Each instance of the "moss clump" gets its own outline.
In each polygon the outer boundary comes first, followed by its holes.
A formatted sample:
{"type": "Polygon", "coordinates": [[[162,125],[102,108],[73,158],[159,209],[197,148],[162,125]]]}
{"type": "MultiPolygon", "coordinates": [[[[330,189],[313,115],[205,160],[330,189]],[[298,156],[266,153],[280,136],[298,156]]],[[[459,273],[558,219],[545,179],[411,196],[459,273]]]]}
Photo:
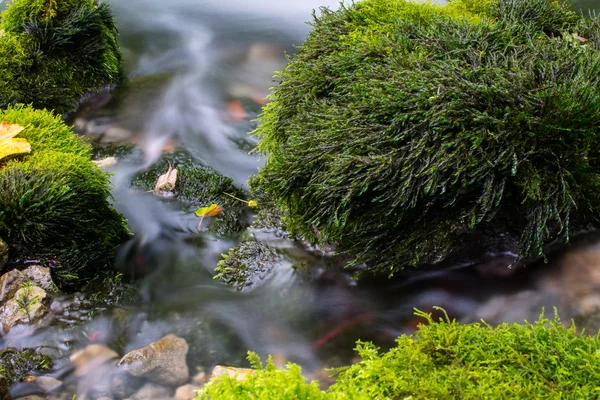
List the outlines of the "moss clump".
{"type": "Polygon", "coordinates": [[[109,205],[110,191],[109,175],[96,167],[90,160],[91,147],[77,136],[57,117],[46,111],[35,110],[29,106],[16,106],[0,112],[0,120],[22,125],[27,128],[18,136],[28,139],[33,151],[30,155],[11,160],[0,165],[0,236],[16,249],[20,249],[29,255],[43,258],[55,265],[52,271],[57,284],[63,288],[94,276],[109,264],[117,247],[127,239],[129,234],[124,219],[109,205]]]}
{"type": "Polygon", "coordinates": [[[13,0],[0,16],[0,86],[0,109],[15,103],[31,103],[37,108],[53,109],[60,113],[72,111],[84,93],[96,90],[105,85],[119,82],[121,78],[120,64],[121,58],[116,38],[117,32],[113,22],[110,7],[105,1],[99,4],[92,0],[13,0]]]}
{"type": "Polygon", "coordinates": [[[505,324],[495,327],[483,324],[460,325],[456,321],[442,320],[434,322],[430,314],[417,313],[427,319],[428,325],[420,325],[415,335],[398,337],[396,347],[383,354],[372,344],[359,342],[357,349],[363,361],[337,371],[337,382],[326,392],[315,391],[316,383],[307,384],[300,374],[298,367],[290,363],[287,370],[276,370],[272,363],[241,382],[227,377],[215,379],[203,388],[197,399],[221,398],[234,399],[269,399],[276,390],[282,390],[287,399],[441,399],[572,398],[595,398],[597,394],[597,382],[600,377],[600,337],[578,336],[575,327],[565,328],[557,318],[549,320],[541,316],[539,322],[511,325],[505,324]]]}
{"type": "Polygon", "coordinates": [[[269,156],[258,185],[276,198],[291,231],[315,242],[338,244],[341,251],[355,256],[355,260],[391,273],[408,265],[440,262],[473,238],[496,237],[504,232],[516,236],[520,258],[541,256],[545,243],[555,239],[568,240],[570,232],[599,222],[600,156],[597,145],[600,134],[600,18],[583,18],[556,0],[455,0],[444,6],[400,0],[364,0],[334,12],[324,9],[313,25],[313,30],[285,70],[277,75],[280,84],[273,89],[270,104],[264,109],[256,132],[262,140],[258,148],[269,156]]]}
{"type": "Polygon", "coordinates": [[[248,240],[241,243],[238,247],[230,249],[229,254],[223,254],[215,270],[215,279],[219,279],[225,283],[235,286],[238,290],[247,289],[256,285],[266,278],[275,266],[277,261],[282,258],[275,249],[262,242],[248,240]]]}
{"type": "Polygon", "coordinates": [[[235,186],[230,178],[225,177],[212,168],[195,159],[188,153],[178,149],[174,154],[166,155],[146,171],[136,176],[132,181],[132,185],[146,191],[154,190],[158,177],[169,170],[169,165],[178,170],[177,181],[172,195],[179,200],[187,212],[193,212],[200,207],[206,207],[214,203],[223,207],[223,211],[217,217],[206,218],[203,222],[203,226],[208,226],[209,231],[222,236],[235,236],[248,227],[248,216],[247,205],[224,194],[228,193],[241,199],[247,198],[245,192],[235,186]]]}
{"type": "Polygon", "coordinates": [[[49,356],[40,353],[32,349],[27,348],[20,350],[9,347],[0,351],[0,376],[3,376],[7,380],[9,385],[23,380],[32,372],[37,371],[46,370],[52,367],[53,363],[49,356]]]}

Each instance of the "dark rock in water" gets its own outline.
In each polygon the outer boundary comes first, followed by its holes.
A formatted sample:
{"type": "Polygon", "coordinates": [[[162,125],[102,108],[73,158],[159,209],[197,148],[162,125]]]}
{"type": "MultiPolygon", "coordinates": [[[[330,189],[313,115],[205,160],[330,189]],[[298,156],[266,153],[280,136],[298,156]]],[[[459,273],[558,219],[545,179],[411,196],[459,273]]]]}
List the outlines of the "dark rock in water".
{"type": "Polygon", "coordinates": [[[282,258],[275,249],[262,242],[254,241],[244,241],[238,247],[231,249],[227,255],[223,255],[223,259],[219,262],[215,272],[215,277],[226,283],[236,287],[239,290],[248,289],[256,285],[265,279],[282,258]]]}
{"type": "Polygon", "coordinates": [[[237,235],[249,226],[249,213],[247,205],[243,202],[234,199],[225,193],[232,195],[246,201],[246,193],[235,186],[232,180],[220,174],[212,168],[195,159],[192,155],[182,150],[178,150],[174,153],[163,157],[146,171],[136,176],[132,182],[133,186],[145,191],[154,191],[159,178],[167,172],[173,169],[177,169],[177,179],[173,187],[168,190],[169,196],[177,199],[183,206],[186,211],[191,213],[201,207],[207,207],[214,203],[223,208],[222,212],[213,217],[208,216],[203,219],[201,230],[207,229],[211,232],[224,236],[237,235]]]}
{"type": "Polygon", "coordinates": [[[119,368],[133,376],[146,378],[156,383],[171,385],[179,385],[185,383],[189,377],[189,372],[186,360],[186,356],[188,352],[188,345],[184,339],[171,334],[166,336],[144,348],[131,351],[122,358],[119,363],[119,368]]]}

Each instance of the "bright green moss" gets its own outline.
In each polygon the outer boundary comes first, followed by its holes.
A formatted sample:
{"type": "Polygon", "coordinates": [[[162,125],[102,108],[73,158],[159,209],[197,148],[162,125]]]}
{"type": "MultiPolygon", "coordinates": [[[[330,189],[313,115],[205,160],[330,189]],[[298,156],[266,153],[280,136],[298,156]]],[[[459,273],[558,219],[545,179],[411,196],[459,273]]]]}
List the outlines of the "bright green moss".
{"type": "Polygon", "coordinates": [[[398,337],[396,347],[382,354],[373,344],[359,342],[357,349],[362,361],[337,371],[337,382],[326,392],[318,391],[316,383],[306,384],[297,366],[289,364],[286,370],[278,370],[270,363],[245,380],[239,381],[226,377],[214,379],[201,390],[197,399],[269,399],[274,398],[297,399],[473,399],[566,399],[589,399],[597,397],[600,374],[600,336],[578,336],[575,327],[567,328],[556,318],[552,321],[542,317],[534,324],[505,324],[495,327],[484,324],[459,325],[456,321],[442,320],[435,322],[429,314],[418,313],[428,321],[414,335],[398,337]],[[285,397],[276,396],[278,389],[285,397]]]}
{"type": "Polygon", "coordinates": [[[71,111],[76,107],[78,101],[85,93],[96,90],[106,85],[118,83],[121,78],[120,64],[121,58],[116,38],[117,32],[113,22],[109,5],[105,2],[99,5],[90,0],[71,0],[67,1],[43,0],[14,0],[0,16],[0,26],[4,33],[0,40],[0,55],[6,54],[7,58],[0,62],[5,64],[2,73],[6,80],[0,83],[0,108],[5,108],[8,104],[31,103],[34,107],[53,109],[60,113],[71,111]]]}
{"type": "MultiPolygon", "coordinates": [[[[402,0],[365,0],[335,12],[324,9],[305,42],[284,71],[276,75],[281,83],[272,90],[271,101],[264,109],[256,132],[262,140],[258,148],[269,156],[257,186],[272,194],[285,214],[285,221],[292,232],[316,242],[337,244],[340,251],[355,256],[355,263],[366,262],[369,266],[390,273],[409,265],[440,262],[461,251],[461,246],[489,238],[520,242],[514,250],[522,258],[541,256],[544,244],[555,239],[568,240],[569,232],[600,222],[600,155],[597,144],[600,138],[600,19],[586,19],[570,11],[564,4],[553,0],[452,1],[448,6],[409,3],[402,0]],[[584,41],[572,35],[585,35],[584,41]]],[[[499,250],[477,244],[481,252],[499,250]]]]}
{"type": "Polygon", "coordinates": [[[46,111],[33,110],[29,107],[19,106],[0,112],[0,120],[21,124],[27,128],[18,136],[26,138],[32,145],[32,154],[19,157],[0,164],[0,236],[24,255],[43,259],[54,265],[53,273],[58,285],[64,288],[96,275],[109,265],[117,247],[127,239],[128,232],[124,219],[109,205],[110,183],[108,174],[100,170],[91,162],[89,154],[90,147],[80,139],[57,117],[46,111]]]}

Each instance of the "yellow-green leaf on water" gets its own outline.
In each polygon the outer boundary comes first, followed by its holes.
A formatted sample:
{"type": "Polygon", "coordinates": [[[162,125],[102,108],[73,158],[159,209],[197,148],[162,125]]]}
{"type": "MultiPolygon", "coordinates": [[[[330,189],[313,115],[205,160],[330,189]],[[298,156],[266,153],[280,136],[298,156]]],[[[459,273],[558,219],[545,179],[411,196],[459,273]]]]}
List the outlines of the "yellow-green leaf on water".
{"type": "Polygon", "coordinates": [[[6,122],[2,122],[0,125],[0,160],[10,155],[30,153],[32,148],[26,139],[18,138],[13,138],[25,128],[19,125],[6,122]]]}
{"type": "Polygon", "coordinates": [[[220,206],[214,203],[209,206],[205,207],[202,207],[195,211],[196,216],[200,217],[209,216],[211,217],[219,215],[223,210],[223,207],[220,206]]]}

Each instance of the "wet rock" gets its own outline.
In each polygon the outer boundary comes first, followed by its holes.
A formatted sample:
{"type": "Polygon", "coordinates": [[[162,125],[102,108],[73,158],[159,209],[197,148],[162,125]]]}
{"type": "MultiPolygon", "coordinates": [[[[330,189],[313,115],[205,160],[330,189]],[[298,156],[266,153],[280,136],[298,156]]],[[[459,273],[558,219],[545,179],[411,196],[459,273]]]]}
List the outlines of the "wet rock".
{"type": "Polygon", "coordinates": [[[28,395],[30,396],[20,397],[14,400],[45,400],[44,398],[36,395],[28,395]]]}
{"type": "Polygon", "coordinates": [[[35,377],[31,376],[27,381],[34,384],[41,392],[46,393],[52,392],[56,390],[62,386],[62,382],[55,378],[48,376],[39,376],[35,377]]]}
{"type": "Polygon", "coordinates": [[[202,370],[192,377],[192,382],[198,385],[204,385],[209,379],[209,378],[206,373],[202,370]]]}
{"type": "Polygon", "coordinates": [[[52,280],[50,269],[46,267],[39,265],[33,265],[22,271],[22,273],[35,283],[38,286],[47,291],[54,290],[55,286],[52,280]]]}
{"type": "Polygon", "coordinates": [[[2,330],[3,334],[7,334],[11,329],[17,325],[28,325],[27,331],[32,331],[44,325],[44,317],[49,313],[49,309],[44,303],[48,296],[45,290],[40,287],[31,285],[26,285],[18,289],[13,298],[5,303],[5,304],[0,310],[0,320],[2,323],[2,330]]]}
{"type": "Polygon", "coordinates": [[[98,367],[115,361],[119,358],[118,354],[107,346],[100,344],[90,344],[86,348],[73,353],[70,357],[70,361],[75,367],[75,376],[84,376],[91,372],[93,373],[98,367]]]}
{"type": "Polygon", "coordinates": [[[0,239],[0,269],[1,269],[5,266],[8,261],[9,248],[8,247],[7,243],[0,239]]]}
{"type": "Polygon", "coordinates": [[[0,400],[11,400],[11,398],[8,389],[8,382],[4,377],[0,375],[0,400]]]}
{"type": "Polygon", "coordinates": [[[111,391],[112,389],[112,394],[115,398],[122,399],[128,398],[134,395],[143,385],[146,382],[141,378],[134,377],[126,373],[120,371],[116,371],[118,372],[113,376],[111,391]]]}
{"type": "Polygon", "coordinates": [[[170,388],[152,383],[147,383],[149,384],[144,385],[141,389],[127,400],[173,400],[172,391],[170,388]]]}
{"type": "Polygon", "coordinates": [[[3,303],[12,298],[20,288],[22,284],[28,281],[27,276],[20,271],[16,270],[11,270],[0,277],[0,303],[3,303]]]}
{"type": "Polygon", "coordinates": [[[171,334],[146,347],[132,351],[123,357],[119,363],[119,367],[133,376],[147,378],[157,383],[171,385],[180,385],[186,382],[189,377],[189,371],[186,361],[186,357],[188,350],[188,343],[183,339],[171,334]]]}
{"type": "Polygon", "coordinates": [[[174,400],[192,400],[196,398],[197,396],[196,391],[200,389],[200,386],[196,386],[189,384],[188,384],[178,388],[175,393],[175,397],[174,400]]]}
{"type": "Polygon", "coordinates": [[[235,378],[239,381],[244,380],[250,375],[254,375],[256,370],[244,368],[238,368],[218,365],[214,367],[211,376],[213,378],[227,375],[231,378],[235,378]]]}
{"type": "Polygon", "coordinates": [[[103,396],[104,397],[100,397],[95,400],[113,400],[113,399],[109,397],[103,396]]]}

